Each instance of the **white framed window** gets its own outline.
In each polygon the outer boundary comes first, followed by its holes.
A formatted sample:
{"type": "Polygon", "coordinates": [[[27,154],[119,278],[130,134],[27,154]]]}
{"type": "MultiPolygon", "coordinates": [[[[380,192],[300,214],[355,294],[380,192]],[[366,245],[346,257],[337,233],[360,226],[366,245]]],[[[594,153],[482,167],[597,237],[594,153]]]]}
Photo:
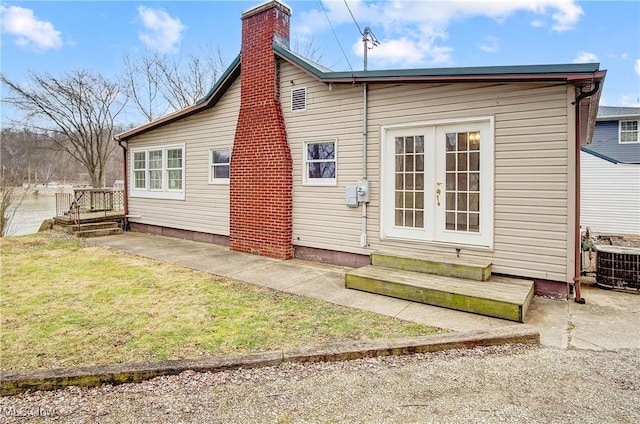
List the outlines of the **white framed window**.
{"type": "Polygon", "coordinates": [[[230,170],[230,164],[231,148],[222,148],[220,149],[211,149],[209,156],[209,184],[229,184],[230,170]]]}
{"type": "Polygon", "coordinates": [[[300,88],[296,88],[291,90],[291,112],[299,112],[306,111],[307,107],[307,90],[305,86],[300,88]]]}
{"type": "Polygon", "coordinates": [[[619,121],[619,143],[640,143],[638,125],[639,120],[628,120],[624,121],[619,121]]]}
{"type": "Polygon", "coordinates": [[[330,140],[312,141],[304,142],[303,151],[303,185],[337,185],[337,139],[328,139],[330,140]]]}
{"type": "Polygon", "coordinates": [[[170,199],[184,200],[185,196],[184,184],[185,186],[185,145],[173,145],[169,146],[158,146],[146,148],[131,148],[132,168],[131,178],[133,182],[131,192],[131,197],[140,197],[170,199]]]}
{"type": "Polygon", "coordinates": [[[147,170],[146,151],[137,151],[133,153],[133,190],[146,190],[147,186],[146,177],[147,170]]]}

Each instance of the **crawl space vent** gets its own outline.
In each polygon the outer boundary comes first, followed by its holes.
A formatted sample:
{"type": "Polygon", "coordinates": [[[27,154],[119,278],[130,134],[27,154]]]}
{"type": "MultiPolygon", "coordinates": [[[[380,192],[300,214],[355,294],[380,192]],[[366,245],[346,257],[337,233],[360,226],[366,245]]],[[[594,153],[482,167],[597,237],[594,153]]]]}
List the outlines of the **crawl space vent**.
{"type": "Polygon", "coordinates": [[[302,88],[292,89],[291,92],[291,111],[306,111],[306,88],[302,88]]]}

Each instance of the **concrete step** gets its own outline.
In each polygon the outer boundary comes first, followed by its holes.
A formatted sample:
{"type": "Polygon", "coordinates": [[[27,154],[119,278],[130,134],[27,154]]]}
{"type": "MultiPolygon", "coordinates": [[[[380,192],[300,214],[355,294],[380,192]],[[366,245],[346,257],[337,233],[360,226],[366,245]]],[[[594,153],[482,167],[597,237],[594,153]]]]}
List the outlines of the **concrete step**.
{"type": "Polygon", "coordinates": [[[367,266],[348,272],[345,276],[345,287],[432,305],[515,321],[523,322],[534,293],[534,286],[532,281],[503,277],[493,276],[487,281],[472,280],[376,266],[367,266]]]}
{"type": "Polygon", "coordinates": [[[122,234],[123,232],[122,228],[118,227],[116,228],[106,228],[98,229],[84,230],[78,231],[74,233],[77,237],[85,238],[98,237],[110,235],[122,234]]]}
{"type": "Polygon", "coordinates": [[[425,273],[458,278],[482,281],[487,281],[491,274],[491,261],[486,260],[440,257],[421,255],[400,255],[378,251],[371,254],[371,261],[372,265],[388,268],[425,273]]]}
{"type": "Polygon", "coordinates": [[[105,221],[101,222],[82,223],[78,225],[72,224],[60,225],[62,224],[57,223],[53,225],[54,229],[66,232],[83,238],[104,236],[105,235],[122,234],[122,229],[120,223],[113,221],[105,221]]]}

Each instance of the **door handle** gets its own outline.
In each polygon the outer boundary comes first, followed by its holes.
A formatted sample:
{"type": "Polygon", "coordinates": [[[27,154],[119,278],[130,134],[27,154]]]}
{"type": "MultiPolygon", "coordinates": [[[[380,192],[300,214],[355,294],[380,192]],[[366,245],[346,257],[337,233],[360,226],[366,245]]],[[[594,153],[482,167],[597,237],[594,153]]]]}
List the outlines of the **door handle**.
{"type": "Polygon", "coordinates": [[[439,188],[436,189],[436,194],[437,206],[439,206],[441,205],[440,200],[441,189],[439,188]]]}

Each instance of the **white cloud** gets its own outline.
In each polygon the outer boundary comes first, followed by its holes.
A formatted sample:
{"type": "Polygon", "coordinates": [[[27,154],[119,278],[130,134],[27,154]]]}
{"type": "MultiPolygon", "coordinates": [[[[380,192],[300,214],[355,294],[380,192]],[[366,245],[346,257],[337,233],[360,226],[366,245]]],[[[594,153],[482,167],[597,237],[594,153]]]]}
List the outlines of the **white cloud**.
{"type": "MultiPolygon", "coordinates": [[[[349,6],[361,25],[371,25],[382,45],[371,51],[371,56],[379,61],[375,64],[390,63],[412,63],[417,60],[423,65],[443,64],[451,62],[453,49],[446,44],[450,24],[455,21],[460,21],[474,17],[484,17],[501,22],[517,12],[526,12],[545,17],[553,21],[552,27],[553,31],[566,31],[571,29],[577,24],[583,12],[574,0],[478,0],[468,1],[455,0],[432,2],[420,1],[395,0],[372,2],[361,0],[350,0],[349,6]],[[395,48],[384,48],[384,44],[390,44],[395,48]]],[[[294,24],[292,32],[304,40],[310,38],[311,34],[329,30],[329,25],[322,9],[315,9],[301,14],[294,24]]],[[[334,27],[344,24],[352,24],[352,17],[342,1],[324,1],[323,4],[330,21],[334,27]]],[[[533,27],[543,26],[543,20],[537,19],[531,22],[533,27]]],[[[498,46],[490,43],[482,43],[489,51],[498,46]]],[[[353,50],[357,55],[362,55],[361,45],[353,50]]],[[[357,32],[349,44],[361,38],[357,32]]]]}
{"type": "Polygon", "coordinates": [[[489,35],[485,37],[484,42],[479,45],[479,48],[484,51],[488,53],[494,53],[498,51],[499,49],[499,40],[496,36],[489,35]]]}
{"type": "Polygon", "coordinates": [[[591,63],[598,62],[598,59],[599,60],[597,55],[593,53],[581,51],[578,54],[574,60],[574,63],[591,63]]]}
{"type": "MultiPolygon", "coordinates": [[[[418,41],[405,38],[399,38],[386,41],[377,47],[368,51],[368,58],[383,66],[395,65],[404,68],[411,67],[421,63],[447,63],[451,61],[452,48],[440,46],[427,43],[422,44],[418,41]]],[[[362,41],[357,41],[352,48],[355,53],[363,53],[362,41]]]]}
{"type": "Polygon", "coordinates": [[[33,10],[15,6],[0,6],[0,25],[3,33],[9,34],[15,36],[15,43],[21,46],[34,48],[39,51],[44,51],[50,49],[57,49],[63,47],[63,42],[61,38],[61,32],[55,29],[51,22],[37,19],[34,14],[33,10]]]}
{"type": "Polygon", "coordinates": [[[146,30],[140,33],[139,38],[146,46],[162,53],[169,53],[177,51],[177,44],[182,40],[182,33],[186,28],[182,23],[179,18],[173,18],[168,13],[161,9],[139,6],[138,13],[144,27],[146,30]]]}
{"type": "Polygon", "coordinates": [[[640,59],[636,59],[634,67],[634,72],[635,70],[636,75],[640,76],[640,59]]]}
{"type": "Polygon", "coordinates": [[[530,25],[535,28],[543,27],[544,26],[544,22],[541,20],[537,19],[530,21],[530,25]]]}
{"type": "Polygon", "coordinates": [[[556,23],[551,27],[556,31],[565,31],[573,29],[583,13],[583,10],[571,0],[565,1],[553,1],[547,2],[554,4],[551,6],[557,8],[557,11],[551,15],[556,23]]]}

